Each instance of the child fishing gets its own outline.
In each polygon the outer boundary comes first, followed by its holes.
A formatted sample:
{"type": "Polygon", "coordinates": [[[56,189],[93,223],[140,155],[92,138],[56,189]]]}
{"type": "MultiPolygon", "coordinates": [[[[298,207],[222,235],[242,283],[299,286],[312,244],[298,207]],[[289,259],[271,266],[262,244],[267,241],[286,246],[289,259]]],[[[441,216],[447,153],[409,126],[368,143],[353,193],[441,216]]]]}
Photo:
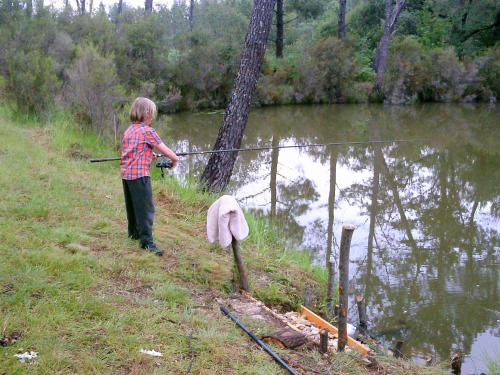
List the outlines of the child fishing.
{"type": "Polygon", "coordinates": [[[132,105],[130,112],[130,118],[131,124],[125,132],[122,141],[121,164],[121,174],[124,192],[128,224],[128,235],[130,239],[139,240],[141,248],[145,249],[159,256],[163,256],[163,251],[154,243],[152,231],[155,210],[153,201],[150,174],[151,162],[156,156],[153,151],[154,148],[172,161],[172,168],[176,167],[178,160],[177,154],[168,148],[163,142],[151,125],[157,114],[156,105],[149,99],[139,96],[132,105]]]}

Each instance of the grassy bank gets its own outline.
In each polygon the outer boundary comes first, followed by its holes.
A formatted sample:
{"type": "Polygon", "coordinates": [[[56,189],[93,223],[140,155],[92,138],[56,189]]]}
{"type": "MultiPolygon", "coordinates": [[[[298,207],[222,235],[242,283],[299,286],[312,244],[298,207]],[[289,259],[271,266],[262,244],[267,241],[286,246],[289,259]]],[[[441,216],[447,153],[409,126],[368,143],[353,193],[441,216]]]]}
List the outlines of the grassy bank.
{"type": "MultiPolygon", "coordinates": [[[[191,185],[182,185],[173,178],[153,181],[156,205],[155,238],[166,254],[160,259],[139,249],[136,242],[127,239],[124,206],[117,164],[89,165],[87,157],[110,155],[112,147],[94,136],[74,129],[63,115],[48,124],[40,124],[33,120],[16,118],[4,107],[0,107],[0,136],[5,142],[0,154],[0,186],[3,196],[0,202],[0,337],[8,337],[17,332],[21,335],[18,341],[0,349],[0,373],[11,374],[31,373],[166,374],[274,374],[282,371],[219,312],[216,300],[232,292],[232,260],[229,252],[207,243],[204,230],[206,210],[215,197],[198,193],[191,185]],[[32,363],[21,363],[13,356],[20,350],[38,352],[38,358],[32,363]],[[159,350],[164,356],[156,359],[139,353],[140,348],[159,350]]],[[[323,292],[326,277],[304,254],[288,251],[280,245],[279,235],[261,221],[248,217],[252,235],[242,245],[254,296],[278,308],[293,309],[301,302],[307,284],[323,292]]],[[[332,373],[365,373],[357,360],[348,355],[338,355],[326,362],[332,373]]],[[[407,363],[390,363],[391,373],[419,373],[423,370],[407,363]]],[[[313,363],[320,361],[313,350],[306,359],[313,363]]],[[[322,294],[314,301],[316,309],[322,309],[322,294]]],[[[248,322],[257,332],[265,328],[248,322]]],[[[440,373],[435,369],[426,369],[428,373],[440,373]]]]}

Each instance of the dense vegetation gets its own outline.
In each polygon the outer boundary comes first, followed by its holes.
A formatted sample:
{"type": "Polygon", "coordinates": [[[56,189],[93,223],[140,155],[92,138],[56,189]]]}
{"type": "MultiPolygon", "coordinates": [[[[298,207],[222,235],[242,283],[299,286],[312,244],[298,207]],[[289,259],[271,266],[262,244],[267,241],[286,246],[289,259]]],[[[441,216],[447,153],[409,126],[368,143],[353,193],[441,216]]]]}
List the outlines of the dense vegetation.
{"type": "MultiPolygon", "coordinates": [[[[178,1],[170,8],[155,5],[152,12],[128,8],[124,3],[107,10],[102,6],[90,11],[73,10],[70,3],[62,10],[44,6],[43,2],[0,0],[0,91],[18,112],[47,115],[56,104],[70,108],[80,121],[102,133],[116,134],[125,103],[138,94],[151,96],[164,112],[224,107],[227,103],[252,6],[251,0],[194,1],[194,17],[189,21],[190,7],[185,1],[178,1]]],[[[384,1],[347,0],[346,38],[337,38],[338,0],[285,0],[284,5],[284,58],[275,57],[275,26],[268,42],[268,50],[255,105],[381,101],[399,104],[421,101],[495,101],[500,92],[500,6],[498,0],[469,1],[441,0],[408,0],[395,26],[381,88],[374,94],[375,74],[373,68],[374,55],[384,28],[384,1]]]]}

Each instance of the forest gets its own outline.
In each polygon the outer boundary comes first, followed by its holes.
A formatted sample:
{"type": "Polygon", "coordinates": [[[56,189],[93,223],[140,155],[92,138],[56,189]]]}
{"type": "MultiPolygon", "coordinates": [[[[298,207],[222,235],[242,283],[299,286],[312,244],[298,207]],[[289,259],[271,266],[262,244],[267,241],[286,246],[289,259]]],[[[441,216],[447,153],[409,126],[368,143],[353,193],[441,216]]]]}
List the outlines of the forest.
{"type": "MultiPolygon", "coordinates": [[[[61,107],[71,112],[82,126],[110,136],[126,122],[125,108],[133,97],[140,95],[151,97],[158,105],[160,112],[194,111],[224,108],[228,102],[252,8],[251,0],[223,0],[177,1],[170,7],[158,5],[147,0],[144,8],[131,8],[121,1],[108,9],[84,0],[67,1],[62,9],[44,5],[43,1],[0,0],[0,95],[16,112],[44,117],[61,107]]],[[[279,0],[274,11],[272,29],[267,40],[266,54],[253,102],[254,106],[294,104],[382,102],[389,104],[409,104],[419,102],[495,102],[500,93],[500,4],[498,0],[397,0],[279,0]]]]}

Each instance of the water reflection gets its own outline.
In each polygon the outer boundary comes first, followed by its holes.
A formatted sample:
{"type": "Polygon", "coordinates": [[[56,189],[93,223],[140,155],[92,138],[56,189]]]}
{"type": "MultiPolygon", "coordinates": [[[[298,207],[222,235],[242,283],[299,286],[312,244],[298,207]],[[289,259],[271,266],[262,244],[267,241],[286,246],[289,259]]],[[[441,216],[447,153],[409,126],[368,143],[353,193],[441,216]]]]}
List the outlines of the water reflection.
{"type": "MultiPolygon", "coordinates": [[[[460,350],[467,354],[464,373],[484,371],[484,358],[470,358],[483,350],[492,356],[499,355],[500,340],[499,263],[500,182],[499,107],[446,105],[428,105],[419,107],[341,106],[327,107],[292,107],[257,110],[252,113],[243,142],[243,147],[369,140],[414,139],[418,142],[322,148],[288,149],[240,153],[229,190],[249,208],[282,224],[290,244],[310,250],[316,260],[324,264],[330,253],[336,254],[337,238],[344,223],[356,224],[352,246],[353,262],[352,292],[365,294],[372,331],[383,332],[387,339],[402,338],[408,340],[404,348],[407,355],[432,354],[446,360],[452,351],[460,350]]],[[[176,150],[190,151],[211,149],[223,115],[181,114],[166,119],[164,134],[176,150]]],[[[200,174],[208,158],[196,155],[181,163],[178,174],[200,174]]]]}

